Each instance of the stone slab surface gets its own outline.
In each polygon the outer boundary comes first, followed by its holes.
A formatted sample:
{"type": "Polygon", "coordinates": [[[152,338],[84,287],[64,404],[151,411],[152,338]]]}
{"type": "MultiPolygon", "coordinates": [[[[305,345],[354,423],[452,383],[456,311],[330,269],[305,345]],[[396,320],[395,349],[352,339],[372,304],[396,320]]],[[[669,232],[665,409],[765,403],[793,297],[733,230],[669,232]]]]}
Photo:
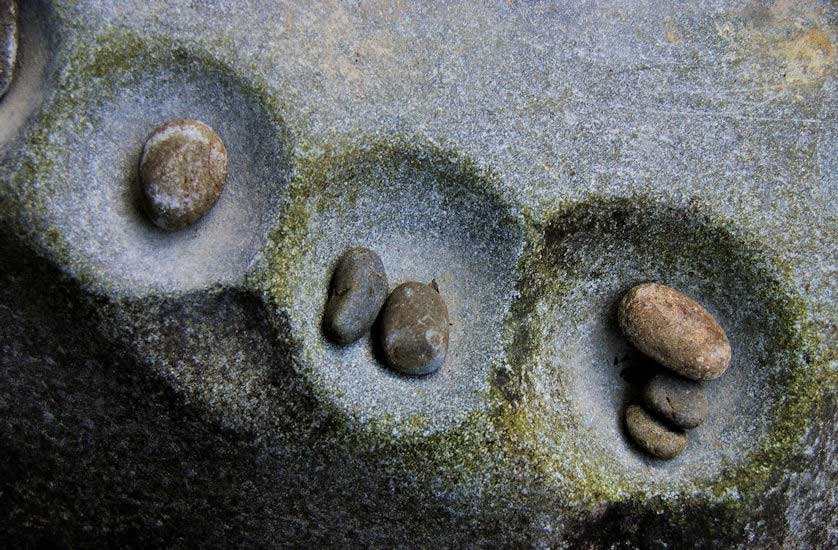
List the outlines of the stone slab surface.
{"type": "Polygon", "coordinates": [[[838,541],[837,373],[838,127],[838,9],[832,1],[581,2],[203,1],[18,1],[18,46],[13,80],[0,106],[0,546],[164,546],[575,547],[837,547],[838,541]],[[716,317],[730,338],[734,361],[725,376],[706,385],[710,412],[677,460],[650,460],[627,440],[620,420],[652,368],[618,333],[615,307],[624,290],[653,279],[687,292],[716,317]],[[405,280],[437,281],[452,318],[449,358],[440,372],[425,378],[402,377],[383,367],[369,338],[343,349],[323,339],[319,326],[333,263],[350,246],[366,246],[381,255],[392,288],[405,280]],[[218,205],[195,225],[175,234],[155,229],[137,209],[137,164],[144,141],[154,128],[172,118],[198,118],[219,132],[229,154],[229,177],[218,205]]]}

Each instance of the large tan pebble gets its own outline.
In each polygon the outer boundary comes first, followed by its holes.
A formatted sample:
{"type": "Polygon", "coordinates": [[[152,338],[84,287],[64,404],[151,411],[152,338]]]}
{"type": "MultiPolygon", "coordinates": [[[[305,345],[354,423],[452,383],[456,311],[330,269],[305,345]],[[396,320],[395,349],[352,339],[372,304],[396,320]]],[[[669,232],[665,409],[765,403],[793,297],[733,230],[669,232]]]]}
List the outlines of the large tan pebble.
{"type": "Polygon", "coordinates": [[[682,376],[695,380],[713,380],[724,374],[731,361],[731,348],[725,332],[711,314],[688,296],[670,287],[656,283],[648,283],[633,287],[624,296],[619,304],[618,318],[621,329],[630,342],[642,352],[682,376]]]}
{"type": "Polygon", "coordinates": [[[182,229],[194,223],[208,212],[218,200],[224,187],[227,174],[227,151],[221,139],[213,129],[197,120],[178,119],[169,122],[156,129],[146,142],[140,162],[140,174],[143,205],[152,222],[163,229],[172,230],[182,229]]]}

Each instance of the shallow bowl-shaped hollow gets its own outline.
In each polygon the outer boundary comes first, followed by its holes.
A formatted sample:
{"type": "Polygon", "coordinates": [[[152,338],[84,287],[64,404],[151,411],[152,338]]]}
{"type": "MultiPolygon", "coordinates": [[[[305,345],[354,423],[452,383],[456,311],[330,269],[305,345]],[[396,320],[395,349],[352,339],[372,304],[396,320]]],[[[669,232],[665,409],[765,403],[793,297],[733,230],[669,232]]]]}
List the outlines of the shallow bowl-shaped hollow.
{"type": "Polygon", "coordinates": [[[650,200],[595,200],[569,206],[546,218],[539,238],[525,253],[520,299],[514,307],[508,325],[512,335],[509,346],[511,370],[498,378],[504,395],[516,403],[535,428],[519,437],[536,441],[540,463],[565,483],[572,472],[580,494],[625,495],[640,489],[656,492],[686,485],[713,485],[740,468],[749,468],[762,450],[778,448],[776,442],[797,441],[804,421],[790,416],[806,398],[804,381],[809,361],[802,332],[799,302],[758,245],[736,237],[720,222],[695,212],[668,207],[650,200]],[[626,405],[638,401],[641,384],[660,367],[632,348],[621,333],[616,318],[617,305],[624,292],[636,284],[655,280],[685,292],[715,316],[728,335],[732,348],[732,364],[720,379],[703,384],[710,404],[706,422],[689,432],[687,449],[672,461],[662,461],[646,455],[626,437],[623,418],[626,405]]]}
{"type": "Polygon", "coordinates": [[[215,285],[234,285],[242,280],[285,205],[290,164],[287,132],[273,103],[254,86],[218,62],[172,44],[165,48],[130,36],[122,40],[104,41],[90,63],[81,62],[68,88],[79,88],[57,105],[48,150],[36,177],[47,190],[43,214],[55,237],[49,245],[62,253],[61,263],[86,284],[120,294],[143,295],[155,292],[183,292],[215,285]],[[165,231],[153,225],[143,213],[139,198],[138,163],[146,139],[159,125],[176,118],[195,118],[214,128],[224,142],[229,157],[225,188],[215,206],[195,224],[179,231],[165,231]]]}
{"type": "Polygon", "coordinates": [[[282,261],[275,264],[296,339],[301,345],[305,373],[324,397],[349,417],[362,421],[391,421],[396,425],[429,433],[447,428],[469,413],[483,409],[492,365],[502,352],[500,341],[504,322],[514,288],[515,264],[523,244],[518,218],[494,190],[491,179],[481,175],[468,164],[432,148],[418,148],[401,144],[377,144],[369,148],[321,158],[302,170],[301,182],[292,190],[299,204],[290,208],[284,241],[276,248],[282,261]],[[430,282],[435,279],[449,310],[450,340],[446,361],[437,373],[419,377],[402,376],[385,366],[376,347],[377,327],[355,344],[343,347],[330,343],[322,333],[322,317],[335,262],[346,249],[357,246],[367,247],[382,257],[391,290],[404,281],[430,282]]]}

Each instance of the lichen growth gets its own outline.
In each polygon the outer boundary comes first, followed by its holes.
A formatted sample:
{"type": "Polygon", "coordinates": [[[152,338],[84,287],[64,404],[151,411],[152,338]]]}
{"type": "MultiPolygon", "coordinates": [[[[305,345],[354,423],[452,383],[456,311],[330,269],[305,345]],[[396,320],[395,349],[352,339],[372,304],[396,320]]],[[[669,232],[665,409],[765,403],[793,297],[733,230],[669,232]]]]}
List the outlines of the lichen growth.
{"type": "Polygon", "coordinates": [[[405,164],[413,169],[431,168],[438,179],[449,190],[442,198],[445,205],[454,208],[471,199],[476,194],[491,194],[491,199],[505,205],[505,200],[496,194],[497,185],[493,173],[477,166],[470,160],[430,144],[417,145],[415,141],[399,135],[386,140],[361,139],[354,143],[332,144],[316,150],[319,155],[296,158],[294,175],[289,186],[289,204],[285,215],[270,238],[264,254],[266,260],[250,279],[252,285],[267,292],[277,304],[287,304],[289,286],[295,275],[305,248],[305,237],[308,231],[307,224],[313,213],[335,208],[340,212],[353,207],[359,190],[346,183],[355,180],[358,174],[372,167],[391,172],[405,164]]]}
{"type": "MultiPolygon", "coordinates": [[[[357,179],[373,169],[379,174],[395,173],[402,169],[429,172],[444,191],[439,198],[447,209],[467,208],[477,195],[497,205],[497,211],[508,217],[500,222],[516,228],[519,222],[504,200],[496,194],[497,185],[494,174],[449,151],[414,139],[395,137],[387,140],[368,139],[353,143],[311,149],[315,154],[297,161],[289,189],[289,205],[264,251],[265,260],[249,280],[249,284],[263,292],[270,307],[276,311],[283,311],[290,307],[293,296],[308,275],[303,269],[304,255],[317,245],[309,240],[312,216],[334,211],[343,212],[354,207],[358,195],[357,185],[387,185],[387,177],[357,179]]],[[[489,474],[491,459],[503,453],[486,410],[467,414],[456,426],[441,431],[428,429],[430,422],[419,414],[397,419],[386,415],[362,421],[334,404],[334,390],[319,387],[316,374],[306,360],[306,344],[291,332],[299,358],[296,368],[328,414],[338,419],[333,425],[340,427],[332,435],[369,459],[387,463],[387,468],[446,479],[452,483],[464,483],[489,474]]]]}

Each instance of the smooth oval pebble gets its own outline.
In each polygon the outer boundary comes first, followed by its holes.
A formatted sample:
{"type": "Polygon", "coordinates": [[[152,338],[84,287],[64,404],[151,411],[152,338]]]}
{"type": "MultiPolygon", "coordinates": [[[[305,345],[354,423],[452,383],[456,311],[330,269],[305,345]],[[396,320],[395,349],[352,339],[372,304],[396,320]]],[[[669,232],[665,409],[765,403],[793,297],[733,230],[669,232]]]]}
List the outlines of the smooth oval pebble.
{"type": "Polygon", "coordinates": [[[18,39],[17,10],[16,2],[13,0],[0,0],[0,99],[4,95],[10,86],[13,78],[17,55],[18,39]]]}
{"type": "Polygon", "coordinates": [[[708,408],[708,403],[701,383],[673,375],[665,374],[658,374],[648,381],[643,390],[644,403],[649,410],[678,427],[688,429],[695,428],[703,422],[707,414],[708,408]]]}
{"type": "Polygon", "coordinates": [[[646,452],[658,458],[670,460],[675,457],[685,449],[687,442],[687,433],[670,428],[654,417],[641,407],[636,405],[631,405],[626,408],[625,421],[628,432],[633,441],[646,452]]]}
{"type": "Polygon", "coordinates": [[[379,256],[374,252],[365,248],[357,247],[346,251],[339,260],[332,277],[329,296],[324,315],[324,331],[329,338],[339,344],[345,345],[355,342],[370,330],[387,298],[389,287],[383,264],[379,256]]]}
{"type": "Polygon", "coordinates": [[[709,312],[685,294],[664,285],[656,283],[648,283],[633,287],[624,296],[619,304],[618,318],[621,329],[630,342],[642,352],[678,374],[694,380],[709,380],[717,378],[728,368],[731,358],[731,348],[725,332],[709,312]]]}
{"type": "Polygon", "coordinates": [[[389,296],[383,310],[381,326],[381,342],[386,361],[391,368],[406,374],[417,375],[428,374],[437,370],[443,365],[447,353],[449,338],[449,320],[447,307],[434,283],[428,285],[416,282],[407,282],[398,286],[389,296]]]}
{"type": "Polygon", "coordinates": [[[221,139],[212,128],[196,120],[180,119],[168,122],[156,129],[145,144],[140,163],[140,175],[144,208],[152,222],[163,229],[176,230],[189,226],[206,214],[216,203],[224,187],[227,171],[227,151],[221,139]]]}

